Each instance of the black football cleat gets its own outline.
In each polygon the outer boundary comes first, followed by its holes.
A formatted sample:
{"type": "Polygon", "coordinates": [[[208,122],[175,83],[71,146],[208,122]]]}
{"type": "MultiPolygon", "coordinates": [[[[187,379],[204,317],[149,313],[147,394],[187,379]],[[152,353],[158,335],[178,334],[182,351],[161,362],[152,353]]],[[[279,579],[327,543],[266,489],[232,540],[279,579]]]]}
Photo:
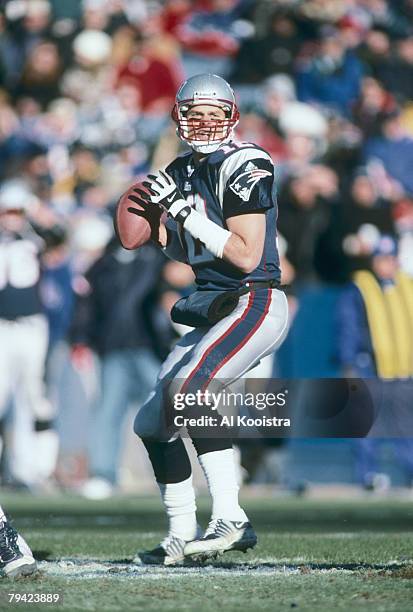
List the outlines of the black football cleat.
{"type": "Polygon", "coordinates": [[[157,565],[170,566],[183,564],[184,558],[184,549],[187,541],[172,535],[167,535],[160,544],[153,549],[139,553],[134,561],[149,565],[157,565]]]}
{"type": "Polygon", "coordinates": [[[29,547],[24,540],[12,526],[8,521],[0,522],[0,567],[4,575],[8,577],[14,578],[31,575],[37,570],[37,566],[29,547]]]}

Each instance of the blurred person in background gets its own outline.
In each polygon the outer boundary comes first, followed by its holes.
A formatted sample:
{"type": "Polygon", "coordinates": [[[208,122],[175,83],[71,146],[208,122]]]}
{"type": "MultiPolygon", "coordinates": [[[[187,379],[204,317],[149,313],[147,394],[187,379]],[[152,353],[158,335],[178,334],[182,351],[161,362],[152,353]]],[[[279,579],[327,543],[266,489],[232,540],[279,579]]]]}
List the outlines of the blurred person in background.
{"type": "Polygon", "coordinates": [[[251,109],[249,111],[245,108],[237,130],[237,134],[240,139],[245,142],[253,142],[266,150],[274,161],[285,158],[286,153],[285,146],[283,141],[273,128],[268,123],[262,113],[259,113],[251,109]]]}
{"type": "Polygon", "coordinates": [[[111,495],[119,484],[119,470],[125,419],[132,402],[142,404],[154,386],[159,369],[157,331],[154,326],[156,313],[156,292],[164,259],[155,247],[148,245],[135,251],[127,251],[120,246],[117,239],[113,239],[108,244],[104,252],[86,272],[85,276],[88,286],[82,298],[78,299],[71,331],[73,350],[78,354],[92,349],[98,356],[98,387],[89,439],[89,479],[82,488],[82,493],[89,498],[102,499],[111,495]]]}
{"type": "Polygon", "coordinates": [[[350,281],[352,275],[355,271],[369,268],[372,251],[378,239],[381,234],[395,235],[395,226],[393,218],[391,192],[379,188],[366,167],[359,167],[355,173],[348,189],[344,193],[343,202],[338,206],[332,207],[328,225],[322,235],[320,241],[324,258],[318,257],[318,262],[326,270],[330,268],[329,280],[341,283],[350,281]]]}
{"type": "Polygon", "coordinates": [[[335,172],[326,166],[320,165],[309,166],[300,173],[293,175],[283,184],[280,194],[280,206],[279,229],[287,244],[286,257],[295,270],[295,282],[316,282],[320,279],[316,264],[316,259],[320,238],[328,227],[329,219],[335,206],[338,205],[338,178],[335,172]]]}
{"type": "Polygon", "coordinates": [[[363,160],[366,165],[373,167],[374,164],[377,168],[377,172],[381,171],[387,178],[393,182],[394,188],[400,195],[404,194],[413,195],[413,173],[411,172],[413,161],[413,136],[409,134],[402,124],[400,108],[395,108],[384,117],[381,126],[380,135],[366,139],[363,149],[363,160]]]}
{"type": "MultiPolygon", "coordinates": [[[[379,378],[382,382],[381,390],[382,394],[381,405],[383,410],[397,418],[401,408],[410,406],[405,394],[413,378],[413,279],[400,270],[397,254],[397,242],[390,235],[381,235],[372,253],[370,269],[359,270],[354,274],[353,281],[344,289],[337,306],[337,342],[338,356],[343,375],[350,378],[379,378]]],[[[381,437],[368,437],[354,441],[357,481],[368,490],[383,490],[390,485],[390,478],[378,470],[379,457],[384,441],[381,437]]],[[[407,484],[413,485],[413,442],[401,421],[400,438],[391,440],[399,463],[403,467],[407,484]]]]}
{"type": "Polygon", "coordinates": [[[234,59],[234,66],[231,78],[235,85],[244,84],[260,84],[267,78],[280,73],[292,74],[295,61],[304,38],[291,14],[287,11],[277,8],[266,24],[267,32],[264,37],[251,36],[242,40],[240,47],[234,59]]]}
{"type": "Polygon", "coordinates": [[[60,82],[62,74],[62,67],[57,48],[54,43],[42,41],[33,48],[30,54],[27,58],[20,78],[15,87],[14,94],[17,97],[29,96],[33,98],[44,108],[54,99],[60,96],[60,82]]]}
{"type": "Polygon", "coordinates": [[[387,72],[382,75],[383,82],[390,92],[392,92],[400,103],[412,102],[413,98],[413,34],[408,37],[397,40],[394,56],[387,72]]]}
{"type": "Polygon", "coordinates": [[[44,384],[44,372],[48,341],[48,325],[42,307],[39,291],[41,276],[40,256],[54,238],[61,234],[61,227],[54,225],[49,228],[42,227],[30,220],[35,218],[37,200],[25,183],[16,179],[3,183],[0,189],[0,348],[0,413],[3,418],[9,401],[13,397],[14,409],[13,413],[12,444],[9,450],[10,468],[13,481],[31,488],[46,486],[53,473],[57,457],[58,441],[54,428],[54,410],[46,396],[44,384]]]}
{"type": "Polygon", "coordinates": [[[370,77],[364,77],[361,86],[360,98],[355,104],[353,110],[353,118],[354,122],[362,132],[365,138],[379,135],[383,119],[396,107],[395,99],[383,86],[379,81],[370,77]]]}
{"type": "Polygon", "coordinates": [[[394,222],[397,234],[399,238],[399,258],[401,269],[413,279],[413,198],[403,198],[394,203],[393,209],[394,213],[394,222]]]}
{"type": "Polygon", "coordinates": [[[58,425],[64,406],[63,396],[64,392],[62,381],[69,366],[69,357],[68,334],[72,319],[74,302],[74,272],[69,250],[67,230],[63,230],[60,236],[55,236],[49,247],[42,255],[41,261],[42,265],[42,275],[39,289],[43,309],[48,321],[49,335],[45,377],[47,396],[53,405],[58,425]]]}
{"type": "Polygon", "coordinates": [[[26,63],[33,50],[49,38],[52,15],[49,0],[32,0],[28,2],[7,2],[4,7],[5,25],[5,33],[2,38],[0,47],[5,68],[7,87],[13,91],[16,85],[21,78],[26,63]]]}
{"type": "Polygon", "coordinates": [[[175,34],[182,47],[182,58],[185,78],[207,71],[227,77],[232,69],[234,56],[238,50],[243,34],[251,31],[249,27],[245,30],[239,20],[242,13],[242,2],[238,0],[210,0],[205,3],[195,3],[185,18],[175,30],[175,34]]]}
{"type": "Polygon", "coordinates": [[[182,72],[180,62],[178,47],[175,40],[169,36],[156,31],[152,33],[143,33],[139,36],[135,35],[129,56],[124,64],[117,67],[116,84],[126,83],[134,86],[137,90],[142,110],[146,114],[162,115],[167,113],[173,101],[176,88],[181,79],[182,72]]]}
{"type": "Polygon", "coordinates": [[[327,30],[321,36],[317,52],[311,57],[302,57],[296,69],[297,92],[298,100],[326,107],[345,116],[349,116],[352,105],[359,96],[363,67],[360,61],[354,53],[346,48],[342,38],[337,30],[327,30]]]}

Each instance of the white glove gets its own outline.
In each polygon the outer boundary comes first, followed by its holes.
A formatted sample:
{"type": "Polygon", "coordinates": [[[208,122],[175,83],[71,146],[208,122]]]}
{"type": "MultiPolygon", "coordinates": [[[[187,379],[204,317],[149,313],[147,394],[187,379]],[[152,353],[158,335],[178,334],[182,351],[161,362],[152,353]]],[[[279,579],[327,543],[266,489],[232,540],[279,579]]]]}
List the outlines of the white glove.
{"type": "Polygon", "coordinates": [[[188,217],[192,210],[186,201],[173,180],[167,173],[161,171],[156,175],[148,174],[148,180],[142,183],[148,190],[149,194],[139,190],[141,197],[145,200],[161,206],[168,214],[172,218],[181,223],[188,217]]]}

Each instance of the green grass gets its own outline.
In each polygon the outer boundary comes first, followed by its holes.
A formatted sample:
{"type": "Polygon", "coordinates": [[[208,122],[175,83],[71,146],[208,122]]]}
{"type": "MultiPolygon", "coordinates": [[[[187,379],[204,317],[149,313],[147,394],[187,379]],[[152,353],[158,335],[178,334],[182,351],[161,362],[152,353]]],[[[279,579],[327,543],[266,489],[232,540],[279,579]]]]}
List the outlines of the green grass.
{"type": "MultiPolygon", "coordinates": [[[[103,502],[87,502],[74,497],[38,498],[28,496],[2,494],[2,503],[12,516],[17,527],[27,537],[43,569],[37,577],[13,582],[7,578],[0,579],[0,610],[16,609],[25,610],[140,610],[168,612],[174,610],[203,612],[222,611],[297,610],[301,611],[364,610],[405,612],[412,609],[413,593],[413,502],[369,499],[326,501],[306,499],[271,498],[251,499],[245,504],[259,536],[259,546],[247,554],[228,553],[206,568],[181,569],[137,568],[130,562],[136,551],[157,544],[164,534],[165,522],[158,498],[119,498],[103,502]],[[8,604],[7,594],[11,592],[52,593],[57,591],[63,594],[63,606],[18,605],[14,607],[8,604]]],[[[201,499],[199,517],[204,526],[208,519],[208,503],[201,499]]]]}

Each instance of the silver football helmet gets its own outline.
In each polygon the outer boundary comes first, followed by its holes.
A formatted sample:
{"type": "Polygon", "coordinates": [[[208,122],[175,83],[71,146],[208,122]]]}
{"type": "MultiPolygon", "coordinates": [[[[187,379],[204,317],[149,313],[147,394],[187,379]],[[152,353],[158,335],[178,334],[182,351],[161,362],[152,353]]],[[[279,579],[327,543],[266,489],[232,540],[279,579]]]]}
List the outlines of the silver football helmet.
{"type": "Polygon", "coordinates": [[[225,80],[215,74],[202,74],[191,77],[181,85],[176,95],[175,104],[171,115],[177,126],[177,135],[194,150],[201,153],[208,154],[218,149],[220,145],[231,140],[233,131],[239,120],[239,112],[236,104],[233,90],[225,80]],[[224,117],[203,117],[197,118],[196,115],[188,118],[188,111],[194,107],[201,105],[215,106],[224,111],[224,117]]]}

